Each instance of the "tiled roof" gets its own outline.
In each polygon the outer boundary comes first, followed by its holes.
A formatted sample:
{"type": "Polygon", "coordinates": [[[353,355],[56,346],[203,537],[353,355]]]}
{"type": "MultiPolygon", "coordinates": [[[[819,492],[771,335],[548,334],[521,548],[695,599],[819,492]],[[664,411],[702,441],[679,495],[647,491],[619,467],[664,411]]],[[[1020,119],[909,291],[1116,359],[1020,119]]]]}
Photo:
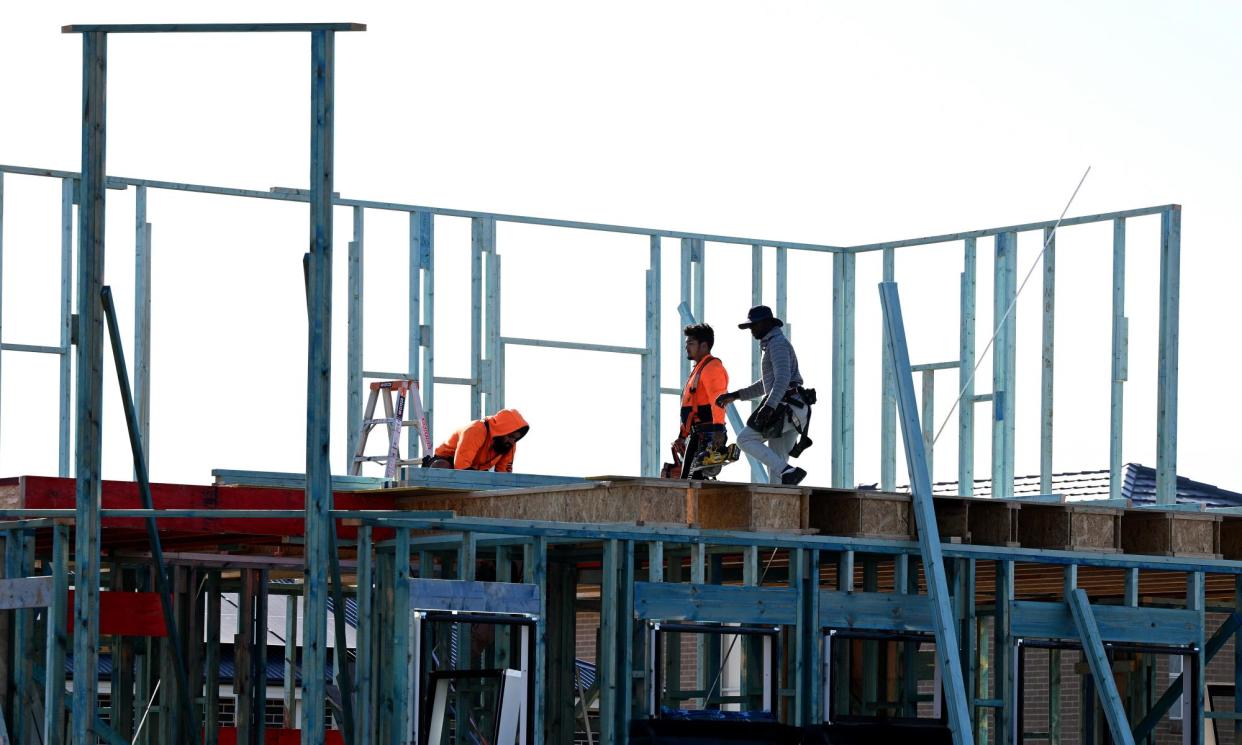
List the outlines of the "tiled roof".
{"type": "MultiPolygon", "coordinates": [[[[1106,469],[1053,474],[1051,493],[1063,495],[1068,501],[1090,499],[1105,499],[1109,497],[1109,471],[1106,469]]],[[[1226,490],[1213,485],[1179,476],[1177,480],[1177,502],[1203,504],[1210,507],[1242,506],[1242,493],[1226,490]]],[[[1138,504],[1155,503],[1156,472],[1154,468],[1130,462],[1123,467],[1121,496],[1138,504]]],[[[1039,475],[1015,476],[1014,496],[1036,495],[1041,493],[1039,475]]],[[[933,493],[938,496],[949,496],[958,494],[958,481],[933,483],[933,493]]],[[[987,497],[992,495],[991,479],[976,479],[974,483],[974,496],[987,497]]]]}
{"type": "MultiPolygon", "coordinates": [[[[266,668],[267,685],[281,685],[284,679],[284,647],[269,647],[266,668]]],[[[234,651],[232,645],[222,644],[220,650],[219,677],[220,683],[228,683],[232,681],[235,673],[234,660],[234,651]]],[[[98,657],[98,672],[100,681],[111,679],[112,669],[112,662],[110,653],[100,653],[98,657]]],[[[67,678],[73,680],[73,663],[72,654],[66,654],[65,666],[67,678]]],[[[326,662],[325,679],[331,680],[333,674],[331,656],[326,662]]],[[[298,683],[301,683],[300,665],[294,668],[298,683]]]]}

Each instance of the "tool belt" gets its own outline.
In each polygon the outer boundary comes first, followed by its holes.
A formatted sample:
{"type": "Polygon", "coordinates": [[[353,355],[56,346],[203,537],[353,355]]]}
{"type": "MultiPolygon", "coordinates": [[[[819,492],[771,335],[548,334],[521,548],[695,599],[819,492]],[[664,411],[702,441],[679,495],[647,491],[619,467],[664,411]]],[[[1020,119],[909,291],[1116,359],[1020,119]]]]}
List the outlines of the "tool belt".
{"type": "Polygon", "coordinates": [[[680,474],[680,478],[704,479],[704,474],[693,474],[692,469],[696,464],[696,459],[700,459],[703,453],[710,448],[723,448],[727,442],[727,431],[725,425],[709,422],[701,422],[692,426],[686,445],[686,456],[680,474]]]}
{"type": "Polygon", "coordinates": [[[774,439],[784,433],[786,423],[792,424],[799,438],[790,452],[790,457],[797,457],[814,443],[808,435],[813,405],[818,401],[815,389],[805,388],[800,385],[794,385],[787,391],[781,402],[774,409],[774,414],[763,427],[754,426],[754,414],[748,424],[766,439],[774,439]],[[796,409],[802,412],[800,416],[795,415],[796,409]]]}

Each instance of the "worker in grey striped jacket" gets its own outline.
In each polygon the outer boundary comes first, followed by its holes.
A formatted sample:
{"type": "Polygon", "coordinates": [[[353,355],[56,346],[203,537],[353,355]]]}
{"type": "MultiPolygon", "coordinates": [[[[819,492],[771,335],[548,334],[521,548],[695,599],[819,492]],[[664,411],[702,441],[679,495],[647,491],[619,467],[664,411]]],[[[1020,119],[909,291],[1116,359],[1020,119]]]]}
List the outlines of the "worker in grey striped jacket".
{"type": "Polygon", "coordinates": [[[783,322],[774,315],[769,307],[760,305],[750,309],[746,323],[739,324],[739,328],[748,329],[760,343],[762,378],[740,390],[723,394],[717,398],[717,405],[723,407],[736,400],[747,400],[764,397],[762,404],[751,416],[737,437],[737,444],[745,452],[766,464],[770,483],[793,485],[800,483],[806,477],[806,470],[788,464],[789,455],[798,439],[798,428],[805,429],[809,407],[797,395],[803,382],[793,347],[781,330],[783,322]]]}

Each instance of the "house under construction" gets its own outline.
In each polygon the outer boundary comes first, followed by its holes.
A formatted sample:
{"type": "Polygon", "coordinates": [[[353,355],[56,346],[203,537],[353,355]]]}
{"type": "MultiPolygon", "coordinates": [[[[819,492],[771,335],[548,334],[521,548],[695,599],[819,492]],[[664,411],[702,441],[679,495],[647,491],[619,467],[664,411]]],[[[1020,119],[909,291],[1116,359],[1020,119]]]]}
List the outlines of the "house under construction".
{"type": "MultiPolygon", "coordinates": [[[[1235,736],[1242,613],[1242,509],[1181,502],[1176,467],[1180,206],[1165,205],[859,246],[820,245],[428,207],[346,197],[333,192],[334,34],[365,29],[345,23],[68,26],[83,39],[82,166],[78,172],[0,165],[0,242],[4,188],[48,177],[62,182],[60,341],[54,345],[3,343],[6,353],[57,355],[62,383],[59,476],[1,480],[0,741],[18,743],[223,743],[625,743],[725,742],[1208,743],[1235,736]],[[152,242],[146,195],[153,189],[309,204],[307,454],[305,473],[215,471],[211,486],[152,484],[147,477],[152,242]],[[748,483],[659,479],[659,402],[682,382],[661,379],[662,325],[662,250],[680,248],[680,318],[703,318],[705,264],[716,243],[751,246],[752,294],[737,305],[763,303],[765,257],[774,258],[776,315],[787,316],[787,255],[798,250],[832,255],[832,317],[798,320],[798,335],[832,343],[832,376],[817,434],[830,445],[831,485],[773,486],[755,463],[748,483]],[[252,190],[107,175],[104,165],[108,37],[177,32],[308,33],[312,41],[310,189],[252,190]],[[505,405],[505,348],[518,345],[637,356],[640,366],[641,475],[587,478],[422,469],[403,463],[391,477],[331,474],[328,435],[334,427],[351,463],[359,450],[368,383],[410,379],[427,421],[434,421],[437,387],[464,386],[475,418],[505,405]],[[499,226],[516,223],[636,236],[649,242],[644,347],[625,347],[503,335],[499,226]],[[1098,223],[1112,226],[1111,319],[1111,441],[1106,494],[1075,500],[1057,492],[1053,456],[1056,233],[1098,223]],[[1121,437],[1127,376],[1126,231],[1159,232],[1157,459],[1153,502],[1138,504],[1126,497],[1121,437]],[[409,366],[399,371],[367,370],[363,357],[364,220],[369,211],[405,212],[409,220],[409,366]],[[897,253],[945,243],[961,247],[959,356],[912,364],[895,279],[897,253]],[[1015,489],[1018,239],[1024,233],[1042,241],[1040,412],[1040,472],[1027,489],[1015,489]],[[857,261],[882,261],[882,337],[881,460],[876,488],[855,489],[855,317],[857,261]],[[436,224],[469,220],[471,237],[470,330],[472,367],[468,379],[435,375],[436,224]],[[105,197],[120,189],[135,192],[136,321],[131,371],[103,273],[105,197]],[[330,423],[333,216],[350,208],[347,422],[330,423]],[[116,365],[135,465],[134,482],[105,482],[100,477],[103,369],[116,365]],[[934,488],[931,480],[937,374],[953,375],[959,449],[957,489],[934,488]],[[992,325],[976,329],[978,253],[992,249],[992,325]],[[976,475],[975,416],[991,412],[990,473],[976,475]],[[990,348],[991,385],[974,373],[990,348]],[[907,470],[897,474],[900,435],[907,470]]],[[[425,454],[427,439],[408,437],[406,460],[425,454]]],[[[372,422],[403,430],[399,408],[372,422]]]]}

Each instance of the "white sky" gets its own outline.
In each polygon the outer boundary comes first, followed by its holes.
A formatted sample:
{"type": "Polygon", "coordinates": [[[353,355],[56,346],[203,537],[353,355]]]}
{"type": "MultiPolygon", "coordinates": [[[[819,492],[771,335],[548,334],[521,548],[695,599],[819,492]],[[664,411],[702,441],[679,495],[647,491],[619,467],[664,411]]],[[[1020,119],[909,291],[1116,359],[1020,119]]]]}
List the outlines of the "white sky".
{"type": "MultiPolygon", "coordinates": [[[[80,38],[59,33],[65,23],[344,20],[368,23],[369,31],[337,37],[337,189],[347,196],[774,239],[850,244],[1056,218],[1086,165],[1094,169],[1070,213],[1085,214],[1172,202],[1184,204],[1179,472],[1240,490],[1232,422],[1240,411],[1236,338],[1240,148],[1240,7],[1227,3],[1044,3],[1034,7],[985,3],[372,3],[218,3],[196,6],[114,1],[105,7],[75,3],[7,4],[0,9],[0,163],[79,169],[80,38]]],[[[153,479],[205,483],[213,467],[300,471],[304,464],[305,319],[301,269],[307,229],[306,206],[152,191],[148,214],[154,233],[153,479]]],[[[114,36],[109,43],[108,173],[252,188],[307,185],[309,36],[114,36]]],[[[503,334],[641,346],[646,239],[501,225],[497,244],[505,260],[503,334]]],[[[638,360],[551,350],[511,349],[506,396],[534,425],[518,454],[519,471],[569,474],[638,473],[638,360]]],[[[1077,471],[1108,465],[1109,227],[1067,229],[1058,239],[1056,469],[1077,471]]],[[[5,178],[3,341],[56,345],[59,183],[29,177],[5,178]]],[[[1129,223],[1130,380],[1124,458],[1154,465],[1158,218],[1129,223]]],[[[56,362],[9,352],[0,379],[0,474],[56,473],[56,362]]],[[[916,363],[955,358],[960,244],[898,252],[898,274],[916,363]]],[[[399,214],[367,212],[367,369],[399,369],[405,360],[405,221],[399,214]]],[[[858,266],[857,481],[878,479],[879,256],[871,253],[858,266]]],[[[438,376],[468,374],[468,222],[438,219],[438,376]]],[[[828,391],[831,266],[828,256],[791,256],[790,323],[808,384],[828,391]]],[[[750,370],[747,336],[732,326],[749,306],[749,248],[708,245],[707,316],[736,386],[750,370]]],[[[1019,301],[1018,474],[1038,470],[1039,276],[1019,301]]],[[[133,192],[109,191],[107,279],[118,295],[123,328],[132,329],[133,192]]],[[[333,472],[344,472],[344,265],[350,213],[337,211],[333,472]]],[[[676,241],[665,241],[664,386],[677,386],[676,241]]],[[[127,479],[131,465],[115,384],[109,377],[105,415],[105,476],[127,479]]],[[[802,458],[813,483],[828,484],[829,406],[819,406],[815,447],[802,458]]],[[[469,417],[463,391],[439,387],[436,441],[469,417]]],[[[980,242],[980,350],[991,308],[991,241],[980,242]]],[[[936,479],[955,478],[956,427],[950,425],[936,452],[936,479]]],[[[976,471],[988,472],[987,408],[979,408],[976,471]]],[[[938,419],[947,413],[957,379],[938,376],[938,419]]],[[[1027,235],[1020,245],[1020,272],[1036,258],[1040,239],[1027,235]]],[[[667,396],[660,442],[673,438],[675,401],[667,396]]],[[[979,391],[990,387],[990,360],[983,361],[979,391]]]]}

